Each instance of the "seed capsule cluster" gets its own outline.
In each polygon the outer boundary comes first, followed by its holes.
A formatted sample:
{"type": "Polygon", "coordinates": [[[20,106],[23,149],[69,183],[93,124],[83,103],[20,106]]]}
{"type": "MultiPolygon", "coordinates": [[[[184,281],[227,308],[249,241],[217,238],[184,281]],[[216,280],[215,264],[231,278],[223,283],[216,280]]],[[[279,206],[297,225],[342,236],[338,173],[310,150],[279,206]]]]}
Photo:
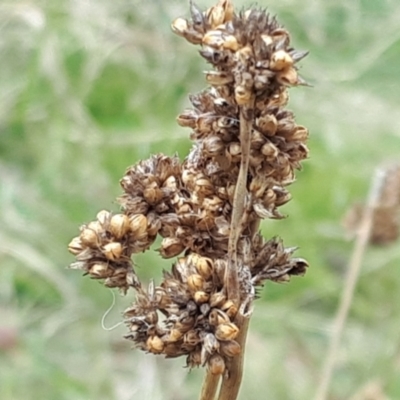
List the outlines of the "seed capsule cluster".
{"type": "Polygon", "coordinates": [[[194,145],[185,160],[158,154],[129,167],[120,182],[124,193],[118,200],[122,209],[121,213],[100,212],[95,221],[81,227],[80,235],[72,240],[68,249],[78,258],[71,268],[80,269],[95,279],[102,279],[107,287],[118,287],[125,292],[130,286],[136,290],[136,301],[123,314],[129,330],[127,337],[144,351],[169,357],[186,356],[188,367],[206,365],[213,374],[222,374],[229,359],[241,353],[241,346],[236,340],[240,333],[235,318],[242,306],[250,303],[256,296],[256,288],[267,279],[279,282],[287,281],[291,276],[304,274],[308,265],[304,260],[292,257],[295,248],[285,249],[280,239],[265,240],[256,231],[260,218],[283,218],[277,209],[291,199],[287,186],[294,181],[294,172],[308,153],[306,145],[308,130],[295,123],[293,114],[284,108],[288,100],[287,87],[305,83],[297,74],[296,63],[307,54],[292,49],[288,32],[263,10],[253,9],[236,14],[229,0],[220,0],[217,5],[203,12],[191,2],[191,20],[179,18],[172,23],[173,31],[201,48],[200,53],[214,68],[204,74],[209,88],[189,97],[194,108],[183,111],[177,118],[179,125],[190,128],[194,145]],[[160,286],[151,283],[146,290],[136,276],[131,259],[132,254],[148,250],[158,235],[162,238],[159,254],[165,259],[182,255],[172,266],[171,272],[165,272],[160,286]],[[231,229],[239,229],[235,252],[240,294],[239,299],[229,299],[226,281],[231,229]],[[244,176],[245,205],[238,226],[234,226],[233,210],[239,177],[245,158],[249,168],[244,176]],[[241,133],[245,124],[249,135],[248,146],[244,146],[241,133]]]}
{"type": "Polygon", "coordinates": [[[187,359],[187,366],[192,367],[207,364],[213,373],[219,374],[224,371],[226,358],[235,356],[241,351],[240,345],[235,341],[239,331],[234,322],[234,318],[237,312],[236,306],[226,298],[223,288],[223,276],[226,262],[220,259],[215,260],[192,253],[187,256],[179,258],[172,268],[172,272],[164,272],[164,279],[161,285],[155,288],[152,283],[147,291],[139,290],[137,297],[137,301],[125,311],[125,321],[129,328],[129,333],[126,337],[134,341],[138,347],[146,351],[171,357],[186,355],[187,359]]]}

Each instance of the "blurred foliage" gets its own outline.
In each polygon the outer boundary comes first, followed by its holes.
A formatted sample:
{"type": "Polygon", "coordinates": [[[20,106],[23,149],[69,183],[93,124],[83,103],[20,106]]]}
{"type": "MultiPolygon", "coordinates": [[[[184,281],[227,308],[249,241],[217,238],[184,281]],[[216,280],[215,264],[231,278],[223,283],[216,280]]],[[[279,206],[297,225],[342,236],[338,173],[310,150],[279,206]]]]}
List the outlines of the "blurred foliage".
{"type": "MultiPolygon", "coordinates": [[[[205,87],[202,71],[206,68],[195,48],[171,34],[169,24],[176,16],[187,15],[188,1],[93,0],[1,0],[0,5],[0,205],[0,398],[5,400],[28,399],[166,399],[183,400],[196,397],[203,372],[182,370],[183,360],[166,361],[130,350],[130,344],[123,341],[124,326],[108,331],[102,329],[101,319],[113,300],[109,290],[64,268],[73,260],[65,248],[81,224],[89,220],[102,208],[117,209],[114,200],[120,193],[119,180],[127,166],[152,153],[179,154],[183,159],[189,147],[188,132],[175,124],[175,116],[188,104],[187,95],[205,87]]],[[[268,7],[291,32],[295,48],[311,50],[300,72],[315,87],[292,89],[291,108],[296,112],[299,123],[309,127],[311,156],[292,189],[293,199],[284,209],[290,218],[276,222],[265,221],[262,230],[267,237],[281,235],[288,246],[299,245],[298,255],[307,258],[311,265],[307,276],[285,285],[267,284],[257,304],[249,336],[242,399],[260,399],[260,389],[270,400],[310,399],[317,384],[352,245],[345,237],[340,220],[354,200],[364,199],[374,167],[384,161],[400,158],[400,81],[397,74],[400,61],[400,3],[396,0],[360,1],[286,0],[268,3],[268,7]]],[[[397,268],[400,252],[398,243],[384,248],[369,248],[342,343],[332,387],[332,399],[346,399],[376,381],[389,398],[400,398],[400,316],[400,275],[397,268]]],[[[138,258],[139,274],[147,280],[171,262],[160,262],[154,250],[138,258]]],[[[131,299],[119,297],[103,325],[110,327],[120,320],[120,313],[131,299]]],[[[202,0],[197,3],[205,8],[212,3],[202,0]]]]}

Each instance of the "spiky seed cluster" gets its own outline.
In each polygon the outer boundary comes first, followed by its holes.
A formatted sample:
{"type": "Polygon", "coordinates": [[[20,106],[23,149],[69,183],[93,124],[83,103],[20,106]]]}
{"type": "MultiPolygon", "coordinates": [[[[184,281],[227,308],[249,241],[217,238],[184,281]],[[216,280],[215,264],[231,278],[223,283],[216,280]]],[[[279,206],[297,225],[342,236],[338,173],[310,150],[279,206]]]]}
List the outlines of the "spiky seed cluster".
{"type": "MultiPolygon", "coordinates": [[[[382,245],[388,244],[394,241],[399,237],[400,229],[400,164],[393,163],[386,166],[386,168],[382,167],[384,171],[384,178],[379,197],[378,204],[374,210],[373,215],[372,228],[370,240],[373,244],[382,245]]],[[[343,224],[352,237],[358,230],[365,208],[364,204],[356,203],[348,210],[344,218],[343,224]]]]}
{"type": "Polygon", "coordinates": [[[256,298],[256,288],[267,279],[279,282],[286,281],[293,275],[304,275],[307,265],[304,260],[292,258],[293,248],[285,249],[279,239],[264,240],[254,229],[262,218],[281,218],[278,208],[291,199],[286,187],[294,181],[294,170],[300,168],[300,161],[307,157],[307,129],[296,124],[292,113],[283,108],[288,100],[287,87],[305,83],[297,74],[296,63],[307,54],[291,49],[289,33],[263,10],[253,9],[236,14],[229,0],[220,0],[218,4],[203,12],[191,3],[191,20],[179,18],[172,23],[172,30],[193,44],[201,45],[200,53],[215,69],[205,73],[209,88],[190,97],[193,107],[178,116],[178,124],[190,128],[194,146],[182,164],[176,157],[157,155],[128,168],[121,182],[124,194],[118,199],[122,207],[121,214],[99,213],[97,220],[82,227],[80,235],[71,242],[69,249],[78,259],[71,267],[83,270],[93,278],[104,280],[106,286],[120,288],[124,291],[133,286],[137,292],[136,301],[124,314],[130,332],[127,336],[142,350],[171,357],[186,355],[188,366],[207,365],[213,374],[222,374],[227,360],[241,352],[240,345],[235,340],[240,331],[234,320],[238,309],[256,298]],[[245,157],[240,137],[243,124],[247,124],[250,132],[247,176],[244,176],[246,196],[236,251],[240,296],[239,303],[229,298],[226,283],[226,269],[230,261],[228,248],[233,221],[233,208],[238,179],[245,157]],[[184,252],[184,257],[178,258],[159,286],[152,284],[145,291],[132,267],[131,255],[148,249],[158,234],[163,238],[159,252],[163,258],[175,257],[184,252]]]}

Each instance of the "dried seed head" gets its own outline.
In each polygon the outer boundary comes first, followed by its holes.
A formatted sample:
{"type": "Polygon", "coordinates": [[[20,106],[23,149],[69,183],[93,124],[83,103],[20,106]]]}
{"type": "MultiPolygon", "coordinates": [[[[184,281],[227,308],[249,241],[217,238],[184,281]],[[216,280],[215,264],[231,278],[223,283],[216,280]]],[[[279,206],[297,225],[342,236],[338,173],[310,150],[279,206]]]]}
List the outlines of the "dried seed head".
{"type": "Polygon", "coordinates": [[[164,348],[164,343],[160,337],[156,336],[151,336],[147,339],[146,344],[147,350],[155,354],[161,354],[164,348]]]}
{"type": "Polygon", "coordinates": [[[117,242],[110,242],[102,247],[102,251],[106,258],[112,261],[116,261],[116,260],[120,259],[121,256],[123,252],[123,249],[121,243],[117,242]]]}
{"type": "Polygon", "coordinates": [[[217,339],[222,341],[227,340],[234,340],[237,336],[239,332],[239,328],[233,323],[224,323],[217,326],[215,331],[215,335],[217,339]]]}
{"type": "Polygon", "coordinates": [[[208,365],[210,372],[214,375],[222,375],[225,371],[225,364],[224,360],[222,356],[218,354],[213,354],[208,361],[208,365]]]}
{"type": "Polygon", "coordinates": [[[116,239],[120,239],[128,233],[130,229],[130,224],[129,217],[124,214],[116,214],[111,217],[109,228],[110,231],[116,239]]]}

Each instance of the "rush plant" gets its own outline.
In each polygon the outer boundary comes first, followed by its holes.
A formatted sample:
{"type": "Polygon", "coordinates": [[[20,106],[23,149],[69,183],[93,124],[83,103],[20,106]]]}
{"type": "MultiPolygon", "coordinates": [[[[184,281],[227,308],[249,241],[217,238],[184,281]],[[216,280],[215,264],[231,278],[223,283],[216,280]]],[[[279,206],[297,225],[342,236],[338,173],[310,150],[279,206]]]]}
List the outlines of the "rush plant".
{"type": "Polygon", "coordinates": [[[285,248],[280,238],[265,239],[260,235],[259,226],[261,220],[284,218],[278,209],[292,198],[287,188],[295,179],[295,172],[308,154],[306,128],[296,124],[293,113],[286,109],[289,87],[306,84],[298,74],[296,64],[308,53],[292,48],[289,33],[271,16],[262,9],[254,8],[236,12],[229,0],[219,0],[218,4],[203,12],[190,3],[191,19],[178,18],[172,24],[172,31],[192,44],[200,46],[200,55],[211,65],[205,76],[209,87],[190,97],[192,108],[183,111],[177,118],[178,124],[191,130],[192,149],[184,160],[158,153],[128,168],[120,181],[123,192],[119,199],[121,212],[99,211],[95,220],[82,226],[79,235],[69,243],[69,251],[77,257],[70,267],[83,271],[92,278],[102,280],[107,288],[119,288],[125,295],[132,288],[134,301],[123,315],[128,329],[127,338],[143,351],[168,357],[184,357],[188,367],[206,366],[206,375],[200,399],[235,400],[240,387],[247,330],[257,292],[266,280],[286,282],[294,275],[303,275],[308,267],[305,260],[293,257],[294,248],[285,248]],[[132,256],[150,249],[157,236],[161,236],[160,258],[175,258],[170,271],[164,271],[163,282],[144,285],[136,273],[132,256]]]}

